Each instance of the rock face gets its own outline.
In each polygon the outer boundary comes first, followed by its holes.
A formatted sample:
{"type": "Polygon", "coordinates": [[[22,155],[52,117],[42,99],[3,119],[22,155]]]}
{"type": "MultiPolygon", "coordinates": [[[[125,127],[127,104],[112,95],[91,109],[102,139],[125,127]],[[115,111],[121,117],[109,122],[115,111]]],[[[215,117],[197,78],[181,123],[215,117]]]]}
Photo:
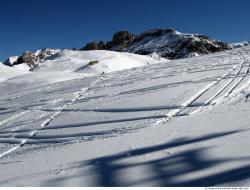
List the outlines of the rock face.
{"type": "Polygon", "coordinates": [[[91,42],[87,44],[83,48],[79,49],[85,51],[92,50],[102,50],[106,49],[105,43],[102,41],[101,41],[98,43],[94,41],[92,42],[91,42]]]}
{"type": "Polygon", "coordinates": [[[92,49],[98,50],[103,49],[122,52],[127,52],[144,55],[149,55],[153,53],[157,53],[162,57],[170,59],[174,59],[190,57],[200,55],[231,49],[233,47],[228,44],[218,40],[213,39],[204,35],[194,34],[184,34],[177,31],[173,29],[152,29],[154,30],[149,30],[138,35],[135,35],[127,31],[120,31],[114,34],[112,41],[108,42],[100,48],[98,43],[93,43],[87,44],[83,50],[94,50],[92,49]]]}
{"type": "Polygon", "coordinates": [[[106,45],[103,41],[99,41],[99,43],[95,42],[95,41],[88,43],[82,48],[80,50],[86,51],[91,50],[106,50],[121,51],[119,52],[123,51],[133,42],[135,35],[132,34],[127,31],[120,31],[116,33],[113,36],[112,40],[106,43],[106,45]]]}
{"type": "Polygon", "coordinates": [[[117,51],[124,51],[133,41],[135,37],[135,35],[127,31],[120,31],[116,33],[113,36],[112,41],[108,42],[107,41],[106,47],[107,49],[117,51]]]}
{"type": "Polygon", "coordinates": [[[24,53],[17,59],[17,64],[27,63],[29,65],[35,65],[37,58],[35,54],[35,53],[28,51],[24,53]]]}

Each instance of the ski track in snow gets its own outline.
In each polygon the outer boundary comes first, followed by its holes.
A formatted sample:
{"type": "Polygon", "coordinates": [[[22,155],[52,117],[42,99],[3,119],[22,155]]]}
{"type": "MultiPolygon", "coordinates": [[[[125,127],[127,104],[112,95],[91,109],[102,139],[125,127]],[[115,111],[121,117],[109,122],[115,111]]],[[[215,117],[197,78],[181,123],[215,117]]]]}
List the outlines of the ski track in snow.
{"type": "MultiPolygon", "coordinates": [[[[229,101],[230,100],[235,98],[250,86],[250,82],[242,83],[249,75],[249,64],[247,58],[242,59],[240,54],[239,63],[230,63],[234,67],[230,67],[228,71],[220,77],[206,85],[199,91],[192,96],[179,106],[172,106],[139,107],[131,109],[127,108],[121,109],[110,108],[90,109],[85,111],[102,112],[112,112],[116,113],[121,112],[127,112],[161,110],[170,110],[166,113],[150,117],[136,117],[133,119],[127,119],[107,120],[106,123],[118,122],[134,121],[152,119],[156,120],[152,125],[164,123],[175,117],[185,117],[206,111],[229,101]],[[199,103],[199,100],[203,100],[203,103],[199,103]]],[[[101,133],[90,132],[88,133],[77,133],[57,135],[39,135],[39,131],[53,130],[65,128],[79,128],[85,125],[93,125],[105,123],[105,121],[95,122],[88,122],[77,125],[66,126],[50,127],[49,124],[62,113],[81,100],[86,96],[86,97],[95,90],[99,84],[111,81],[120,74],[115,73],[105,78],[101,77],[90,84],[88,88],[83,88],[79,91],[74,92],[71,101],[56,109],[57,110],[51,109],[54,113],[41,124],[39,128],[34,130],[30,129],[22,129],[14,131],[8,130],[2,130],[6,127],[1,128],[1,134],[6,133],[6,136],[2,136],[0,140],[1,143],[17,144],[17,145],[0,154],[0,158],[2,158],[27,144],[48,143],[46,144],[55,143],[72,142],[76,137],[81,136],[105,135],[113,132],[115,133],[120,131],[112,129],[101,133]],[[30,132],[27,134],[18,134],[23,132],[30,132]],[[14,135],[10,134],[14,132],[14,135]]],[[[0,126],[4,126],[6,123],[10,123],[27,114],[34,114],[29,111],[23,111],[12,116],[0,122],[0,126]]],[[[148,87],[141,90],[133,90],[120,92],[116,95],[122,96],[145,91],[146,90],[155,90],[168,87],[163,85],[161,86],[152,88],[148,87]]],[[[129,74],[122,77],[126,78],[131,77],[130,79],[132,82],[136,82],[136,78],[132,79],[134,77],[129,74]]],[[[202,72],[203,66],[198,65],[197,69],[192,72],[202,72]]],[[[140,68],[137,69],[138,78],[140,78],[144,75],[140,76],[140,68]]],[[[166,76],[162,75],[154,78],[156,80],[166,76]]],[[[69,69],[77,69],[79,65],[77,65],[69,69]]],[[[205,71],[213,70],[206,67],[205,67],[205,71]]],[[[184,73],[181,67],[179,69],[180,73],[184,73]]],[[[123,85],[131,84],[131,82],[126,82],[123,85]]],[[[101,99],[107,96],[99,96],[101,99]]],[[[41,109],[46,111],[46,107],[41,109]]],[[[176,64],[175,68],[179,66],[176,64]]],[[[179,85],[182,85],[181,81],[179,85]]],[[[101,88],[101,85],[97,88],[101,88]]]]}
{"type": "MultiPolygon", "coordinates": [[[[31,131],[28,136],[27,138],[21,140],[20,144],[0,154],[0,158],[12,152],[25,145],[26,144],[30,144],[29,139],[36,136],[39,132],[39,130],[41,130],[47,126],[48,126],[51,121],[52,121],[62,113],[62,111],[76,102],[83,97],[86,92],[87,92],[88,88],[84,88],[80,90],[82,91],[78,91],[74,93],[74,98],[70,101],[72,102],[67,103],[61,107],[59,111],[55,112],[50,118],[45,120],[41,125],[39,129],[31,131]]],[[[43,141],[38,143],[58,143],[70,141],[67,139],[61,139],[59,140],[55,139],[51,141],[52,140],[41,140],[43,141]]],[[[14,116],[0,123],[0,125],[6,121],[6,122],[14,119],[18,117],[20,117],[21,114],[17,114],[19,115],[14,115],[14,116]]],[[[91,86],[94,85],[99,82],[100,79],[98,79],[98,80],[91,85],[91,86]]],[[[21,111],[22,115],[27,113],[29,112],[22,112],[21,111]]],[[[13,136],[14,138],[16,137],[14,136],[13,136]]],[[[11,140],[8,141],[11,142],[11,140]]],[[[12,141],[15,142],[15,141],[16,140],[12,141]]],[[[72,140],[71,138],[70,140],[72,140]]]]}
{"type": "Polygon", "coordinates": [[[229,71],[217,80],[212,82],[209,84],[203,89],[190,98],[190,99],[183,103],[180,109],[173,110],[166,114],[166,118],[157,121],[155,124],[158,124],[163,123],[169,120],[173,117],[177,116],[177,115],[187,111],[188,112],[184,114],[185,116],[200,112],[201,111],[206,109],[204,108],[212,103],[213,107],[217,106],[220,102],[215,100],[216,96],[217,97],[229,86],[231,87],[229,91],[224,95],[223,95],[217,99],[223,99],[225,98],[234,91],[236,87],[240,84],[247,74],[249,70],[249,64],[247,68],[243,73],[244,76],[239,79],[236,83],[237,84],[233,84],[234,81],[238,79],[235,78],[241,73],[243,65],[246,63],[244,62],[238,66],[234,66],[234,67],[228,70],[229,71]],[[222,82],[224,82],[225,78],[231,75],[233,71],[237,71],[237,72],[233,78],[221,88],[215,94],[210,97],[208,97],[204,104],[204,105],[191,106],[193,104],[213,87],[217,85],[222,82]],[[188,110],[194,108],[197,107],[195,110],[191,111],[188,110]],[[217,103],[213,103],[213,101],[215,102],[217,103]],[[239,69],[238,71],[236,70],[239,69]]]}

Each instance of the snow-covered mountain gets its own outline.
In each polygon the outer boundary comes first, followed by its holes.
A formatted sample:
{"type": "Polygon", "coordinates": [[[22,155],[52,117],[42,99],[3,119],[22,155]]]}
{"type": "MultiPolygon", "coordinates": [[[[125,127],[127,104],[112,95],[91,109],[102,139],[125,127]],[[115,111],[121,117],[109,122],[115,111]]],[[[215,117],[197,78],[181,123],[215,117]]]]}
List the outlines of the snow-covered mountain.
{"type": "Polygon", "coordinates": [[[112,41],[106,43],[105,45],[102,41],[98,43],[92,42],[86,45],[82,50],[104,49],[116,51],[127,52],[145,55],[156,53],[165,58],[172,59],[185,58],[195,56],[227,50],[233,48],[230,45],[221,41],[213,39],[204,35],[194,34],[189,34],[181,33],[173,29],[152,29],[154,30],[149,30],[138,35],[135,35],[127,31],[120,31],[114,34],[112,41]]]}
{"type": "Polygon", "coordinates": [[[98,51],[97,50],[89,51],[80,51],[64,50],[59,53],[55,54],[54,56],[49,58],[45,61],[39,63],[39,65],[33,70],[37,72],[44,71],[48,72],[55,71],[63,71],[81,73],[88,75],[93,75],[103,73],[107,73],[126,69],[130,69],[135,67],[144,66],[148,64],[152,64],[162,62],[166,62],[166,59],[161,58],[157,56],[152,55],[150,56],[146,56],[138,55],[130,53],[123,53],[111,51],[102,50],[98,51]]]}
{"type": "MultiPolygon", "coordinates": [[[[94,50],[105,50],[121,52],[125,52],[143,55],[150,55],[154,54],[164,58],[170,59],[174,59],[185,58],[207,54],[231,49],[235,47],[243,46],[243,44],[228,44],[218,40],[213,39],[204,35],[194,34],[189,34],[181,33],[173,29],[152,29],[154,30],[149,30],[138,35],[135,35],[127,31],[120,31],[114,34],[112,40],[105,43],[102,41],[98,42],[93,42],[86,44],[84,48],[79,49],[83,51],[94,50]]],[[[13,66],[25,63],[29,66],[31,70],[32,70],[40,64],[56,54],[61,52],[63,50],[55,49],[45,48],[34,52],[28,51],[24,52],[21,56],[12,56],[2,63],[8,66],[13,66]]],[[[77,49],[73,49],[77,51],[77,49]]]]}
{"type": "MultiPolygon", "coordinates": [[[[156,64],[156,58],[125,53],[101,51],[63,51],[49,58],[31,72],[5,80],[0,83],[0,186],[7,186],[238,186],[250,186],[249,120],[250,109],[250,77],[249,73],[250,65],[250,47],[245,47],[192,58],[169,61],[159,60],[160,64],[156,64]],[[140,66],[114,72],[99,74],[106,66],[113,70],[113,62],[120,67],[128,63],[134,66],[135,62],[140,66]],[[79,77],[87,64],[97,68],[87,70],[92,72],[99,71],[94,75],[79,77]],[[57,81],[59,75],[65,79],[57,81]],[[53,71],[49,76],[48,70],[53,71]],[[83,59],[83,63],[78,62],[83,59]]],[[[8,67],[3,68],[15,69],[15,67],[8,67]]]]}
{"type": "Polygon", "coordinates": [[[250,42],[248,41],[243,41],[245,42],[235,43],[229,44],[234,48],[241,48],[239,47],[249,46],[250,44],[250,42]]]}

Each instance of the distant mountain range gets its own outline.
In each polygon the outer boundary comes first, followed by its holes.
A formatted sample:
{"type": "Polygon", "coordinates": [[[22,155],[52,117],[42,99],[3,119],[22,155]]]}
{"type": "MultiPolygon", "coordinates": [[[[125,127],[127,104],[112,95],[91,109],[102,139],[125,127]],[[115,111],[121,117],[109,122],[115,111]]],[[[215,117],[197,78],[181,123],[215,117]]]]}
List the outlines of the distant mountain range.
{"type": "MultiPolygon", "coordinates": [[[[113,36],[112,40],[105,43],[104,41],[95,42],[95,41],[86,44],[83,48],[78,49],[73,47],[73,50],[87,51],[92,50],[107,50],[121,52],[126,52],[138,54],[143,55],[157,54],[161,57],[169,59],[174,59],[185,58],[207,54],[244,46],[249,44],[249,42],[230,44],[209,37],[204,35],[196,34],[189,34],[181,33],[173,29],[153,29],[144,32],[138,35],[133,34],[127,31],[122,31],[116,32],[113,36]]],[[[31,66],[36,64],[37,62],[45,60],[51,56],[55,55],[59,51],[54,49],[45,48],[45,49],[34,52],[27,51],[20,56],[14,56],[7,59],[3,64],[10,66],[17,65],[22,63],[26,63],[31,66]]]]}

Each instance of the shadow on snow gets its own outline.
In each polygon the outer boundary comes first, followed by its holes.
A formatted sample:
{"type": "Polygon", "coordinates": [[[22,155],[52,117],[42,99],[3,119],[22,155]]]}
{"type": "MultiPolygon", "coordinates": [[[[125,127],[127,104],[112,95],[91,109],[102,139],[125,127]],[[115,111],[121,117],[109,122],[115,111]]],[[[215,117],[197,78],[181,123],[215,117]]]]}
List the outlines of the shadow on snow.
{"type": "Polygon", "coordinates": [[[153,160],[138,162],[131,162],[131,159],[137,156],[143,156],[157,152],[164,151],[171,148],[184,146],[235,134],[243,131],[229,131],[231,132],[217,133],[191,139],[183,138],[174,140],[174,141],[154,146],[137,149],[94,159],[70,164],[69,169],[75,168],[79,171],[77,174],[50,180],[46,182],[42,185],[49,186],[55,185],[60,186],[67,182],[67,180],[71,180],[77,178],[82,178],[88,175],[95,175],[95,181],[93,186],[142,186],[149,183],[159,186],[213,186],[231,182],[232,183],[246,179],[250,177],[250,165],[243,166],[232,169],[226,169],[222,171],[205,176],[200,176],[194,179],[177,180],[180,176],[197,172],[201,172],[224,163],[235,161],[249,160],[250,157],[229,159],[209,159],[205,156],[207,148],[203,148],[191,149],[172,155],[160,157],[160,158],[153,160]],[[132,175],[131,170],[137,167],[146,167],[149,173],[148,177],[140,176],[140,179],[126,178],[123,177],[124,171],[130,171],[129,176],[132,175]],[[80,170],[86,168],[86,167],[91,168],[88,172],[80,172],[80,170]],[[130,162],[125,162],[128,158],[130,162]]]}

